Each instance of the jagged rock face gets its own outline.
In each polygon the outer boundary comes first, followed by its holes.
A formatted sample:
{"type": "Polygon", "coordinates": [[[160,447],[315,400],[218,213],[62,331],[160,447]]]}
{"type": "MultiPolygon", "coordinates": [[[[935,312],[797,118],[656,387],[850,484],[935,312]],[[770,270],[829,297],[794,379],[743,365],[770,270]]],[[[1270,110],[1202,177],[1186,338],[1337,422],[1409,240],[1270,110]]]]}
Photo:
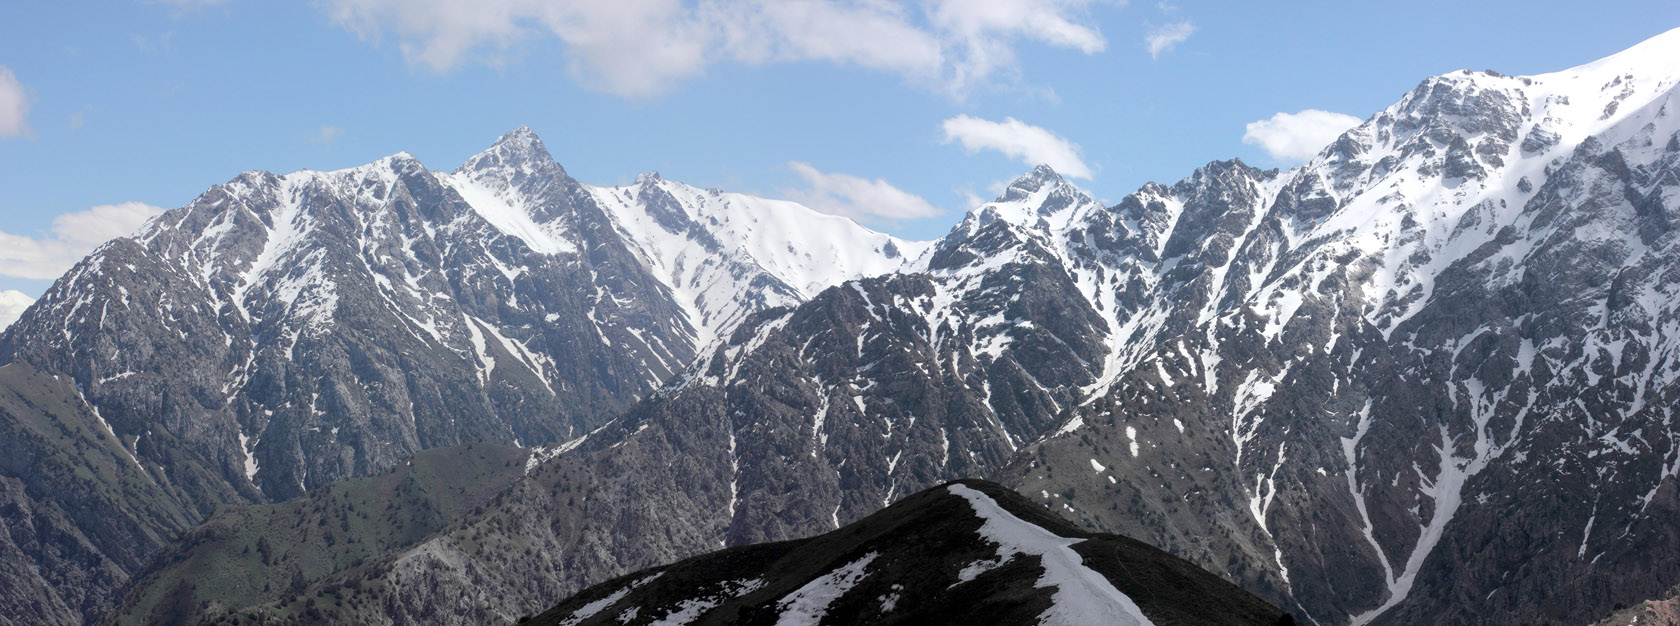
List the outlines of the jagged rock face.
{"type": "Polygon", "coordinates": [[[545,442],[571,439],[617,415],[691,361],[703,342],[765,307],[799,303],[812,291],[862,272],[885,271],[907,260],[894,239],[799,208],[645,177],[631,188],[595,188],[571,180],[532,133],[521,128],[447,175],[429,171],[407,154],[340,172],[247,173],[151,223],[135,237],[113,241],[68,273],[0,344],[0,357],[71,375],[141,457],[147,456],[146,432],[161,426],[225,469],[230,482],[252,484],[272,498],[285,498],[318,483],[382,470],[419,449],[468,441],[545,442]],[[750,252],[778,247],[803,250],[799,258],[760,260],[750,252]],[[825,249],[790,239],[821,232],[842,241],[825,249]],[[758,212],[739,218],[740,204],[758,212]],[[641,226],[659,224],[659,238],[641,226]]]}
{"type": "MultiPolygon", "coordinates": [[[[320,594],[362,593],[403,615],[361,618],[410,623],[472,603],[463,621],[509,619],[580,585],[720,545],[813,535],[953,473],[984,472],[1082,523],[1156,543],[1318,623],[1522,623],[1552,618],[1583,622],[1675,586],[1677,448],[1671,423],[1680,353],[1673,223],[1680,210],[1680,121],[1668,56],[1646,45],[1623,56],[1557,74],[1527,78],[1465,73],[1434,78],[1294,171],[1260,171],[1237,162],[1212,163],[1172,186],[1148,185],[1111,208],[1082,200],[1047,170],[1035,171],[965,220],[901,275],[850,282],[797,307],[754,316],[652,399],[543,468],[483,517],[365,573],[320,594]],[[515,557],[517,577],[497,573],[507,555],[475,538],[487,534],[550,556],[515,557]]],[[[1674,35],[1652,43],[1673,50],[1674,35]]]]}
{"type": "MultiPolygon", "coordinates": [[[[485,514],[420,545],[313,590],[306,597],[334,594],[359,598],[324,614],[336,621],[383,623],[483,623],[532,613],[591,583],[719,547],[810,536],[865,516],[900,497],[960,476],[1000,473],[1022,443],[1044,436],[1100,372],[1104,323],[1044,239],[1008,216],[1037,215],[1044,199],[1077,192],[1051,173],[1027,200],[992,206],[999,217],[966,221],[946,243],[954,250],[971,241],[985,253],[950,262],[935,249],[928,271],[860,280],[826,290],[797,308],[768,310],[753,316],[657,394],[542,467],[487,507],[485,514]]],[[[1101,208],[1080,193],[1080,205],[1053,212],[1101,208]]]]}
{"type": "Polygon", "coordinates": [[[246,475],[271,498],[285,498],[318,483],[384,470],[419,449],[474,440],[554,442],[602,423],[671,374],[664,363],[688,361],[692,352],[687,325],[660,282],[641,267],[579,184],[567,177],[531,137],[510,136],[451,175],[435,175],[404,154],[343,173],[245,174],[149,224],[143,232],[104,247],[56,284],[5,340],[7,357],[73,376],[122,436],[139,438],[137,455],[151,456],[144,432],[164,428],[222,467],[231,483],[246,475]]]}
{"type": "Polygon", "coordinates": [[[1015,486],[1090,523],[1170,548],[1322,623],[1526,623],[1548,619],[1587,623],[1619,603],[1635,603],[1674,585],[1680,573],[1668,555],[1676,548],[1676,407],[1680,277],[1671,222],[1680,211],[1680,98],[1666,64],[1635,63],[1649,44],[1617,58],[1552,75],[1518,78],[1463,73],[1432,79],[1293,173],[1240,241],[1227,268],[1207,267],[1207,300],[1220,306],[1187,332],[1163,332],[1142,342],[1150,350],[1078,410],[1083,427],[1034,447],[1016,468],[1015,486]]]}
{"type": "MultiPolygon", "coordinates": [[[[1005,475],[1016,488],[1089,524],[1161,544],[1321,623],[1520,623],[1548,616],[1587,622],[1619,602],[1635,602],[1673,586],[1677,464],[1671,415],[1677,393],[1675,234],[1680,156],[1673,78],[1649,75],[1668,67],[1612,61],[1529,79],[1464,73],[1433,79],[1296,171],[1279,173],[1216,162],[1172,187],[1148,186],[1113,208],[1003,200],[972,215],[928,255],[923,276],[853,283],[879,326],[912,328],[945,314],[964,321],[927,324],[935,333],[848,332],[861,318],[831,317],[813,327],[798,322],[830,304],[823,299],[743,327],[729,346],[647,408],[680,398],[716,432],[735,435],[727,473],[711,469],[717,485],[733,480],[733,507],[710,502],[678,516],[726,515],[711,526],[731,541],[779,538],[820,527],[825,507],[874,499],[919,479],[933,447],[909,447],[895,459],[895,439],[845,451],[842,477],[823,479],[823,455],[845,431],[896,418],[893,438],[978,413],[1022,434],[1062,420],[1056,434],[1019,452],[1005,475]],[[919,372],[961,373],[964,350],[979,363],[1016,363],[1033,401],[1005,408],[997,392],[935,418],[911,407],[925,396],[919,372]],[[937,355],[860,380],[834,338],[879,337],[874,354],[937,355]],[[1055,285],[1057,322],[1041,316],[986,332],[982,320],[1032,298],[999,285],[1055,285]],[[853,414],[837,396],[810,391],[850,388],[884,391],[853,414]],[[921,313],[919,279],[934,289],[932,315],[921,313]],[[1028,357],[1031,346],[1051,344],[1065,351],[1028,357]],[[1052,361],[1066,368],[1061,377],[1034,368],[1052,361]]],[[[938,458],[985,457],[984,440],[972,439],[938,458]]],[[[1015,186],[1039,190],[1037,172],[1015,186]]]]}
{"type": "Polygon", "coordinates": [[[527,622],[531,624],[769,624],[786,622],[900,624],[1250,624],[1258,626],[1292,623],[1283,613],[1211,574],[1147,545],[1121,537],[1085,533],[997,484],[971,480],[928,489],[845,527],[810,539],[734,548],[639,572],[588,589],[527,622]]]}
{"type": "MultiPolygon", "coordinates": [[[[134,236],[111,241],[71,270],[0,336],[0,361],[63,377],[108,421],[114,438],[150,480],[180,485],[164,536],[232,501],[282,500],[338,479],[386,471],[423,449],[480,441],[527,446],[573,439],[619,415],[688,364],[713,339],[764,307],[799,303],[824,285],[905,264],[920,248],[796,205],[695,189],[648,176],[630,188],[597,188],[571,180],[533,133],[520,128],[451,173],[433,172],[405,153],[337,172],[247,173],[152,221],[134,236]]],[[[77,508],[76,491],[33,497],[77,508]]],[[[144,556],[157,546],[128,547],[95,543],[97,548],[144,556]]],[[[124,561],[123,574],[100,579],[99,599],[135,565],[124,561]]],[[[42,468],[18,466],[23,476],[42,468]]]]}
{"type": "MultiPolygon", "coordinates": [[[[644,178],[628,188],[590,190],[521,166],[488,183],[465,171],[429,178],[386,166],[408,197],[461,196],[470,212],[448,202],[413,202],[428,228],[477,228],[511,250],[550,248],[592,271],[577,294],[487,291],[471,285],[584,274],[438,244],[435,259],[490,258],[475,271],[451,270],[441,303],[420,288],[406,328],[466,311],[477,319],[524,319],[504,301],[582,315],[567,328],[620,328],[598,311],[543,299],[580,297],[630,316],[662,307],[687,325],[639,342],[653,355],[699,354],[686,368],[658,358],[673,382],[578,441],[467,520],[423,543],[323,583],[292,603],[250,611],[281,616],[309,598],[346,598],[325,612],[340,622],[469,623],[514,619],[597,581],[720,546],[810,535],[837,527],[915,490],[964,474],[990,475],[1081,523],[1156,543],[1318,623],[1523,623],[1554,618],[1582,623],[1680,584],[1675,560],[1680,456],[1671,414],[1680,401],[1680,280],[1673,228],[1680,215],[1680,118],[1671,59],[1680,56],[1680,34],[1672,33],[1595,64],[1534,78],[1462,73],[1431,79],[1294,171],[1260,171],[1237,162],[1212,163],[1172,186],[1148,185],[1111,208],[1094,203],[1044,167],[1024,177],[922,254],[888,243],[861,246],[864,268],[902,264],[901,273],[835,286],[792,308],[751,310],[813,293],[809,263],[734,239],[729,198],[644,178]],[[551,201],[485,217],[514,187],[551,201]],[[565,248],[581,232],[610,243],[609,231],[636,245],[565,248]],[[741,299],[705,301],[705,285],[724,280],[741,299]],[[731,248],[745,255],[710,265],[702,258],[731,248]],[[623,257],[649,270],[641,281],[623,257]]],[[[0,356],[68,373],[100,404],[99,386],[140,377],[54,362],[48,343],[113,341],[52,320],[95,320],[120,301],[115,268],[138,267],[155,294],[202,285],[202,302],[140,301],[170,322],[128,331],[161,342],[100,353],[102,359],[153,358],[152,364],[208,353],[228,376],[185,374],[138,398],[183,432],[232,441],[249,425],[287,419],[304,429],[353,411],[310,418],[272,389],[323,388],[267,363],[308,353],[313,372],[339,372],[325,359],[353,343],[317,330],[347,307],[304,276],[359,264],[306,258],[282,273],[210,278],[175,264],[249,224],[154,251],[160,236],[115,243],[60,284],[106,279],[103,288],[51,293],[0,340],[0,356]],[[241,381],[233,403],[224,380],[241,381]]],[[[524,385],[501,378],[546,368],[488,332],[528,343],[545,328],[464,323],[437,329],[430,356],[466,387],[558,403],[557,377],[524,385]]],[[[131,425],[115,425],[123,444],[144,462],[161,447],[131,425]]],[[[417,252],[391,284],[425,279],[430,257],[417,252]]],[[[523,426],[488,397],[483,404],[516,437],[523,426]]],[[[226,246],[237,258],[261,259],[267,243],[226,246]]],[[[389,257],[409,258],[407,238],[389,257]]]]}
{"type": "Polygon", "coordinates": [[[147,471],[67,377],[40,372],[20,362],[0,366],[0,624],[77,623],[111,601],[114,588],[145,565],[148,558],[217,504],[238,501],[240,494],[215,479],[215,469],[184,462],[177,473],[166,477],[147,471]]]}

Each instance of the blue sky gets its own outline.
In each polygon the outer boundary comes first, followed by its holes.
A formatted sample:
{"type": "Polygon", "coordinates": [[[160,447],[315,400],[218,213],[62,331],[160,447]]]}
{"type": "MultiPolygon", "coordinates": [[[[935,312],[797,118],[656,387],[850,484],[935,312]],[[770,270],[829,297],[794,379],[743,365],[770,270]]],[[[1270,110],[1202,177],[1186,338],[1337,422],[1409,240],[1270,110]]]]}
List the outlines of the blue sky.
{"type": "Polygon", "coordinates": [[[37,296],[69,262],[159,208],[174,208],[244,170],[337,169],[407,150],[432,168],[447,171],[515,126],[530,125],[573,176],[594,184],[626,183],[647,170],[696,185],[798,199],[902,236],[927,239],[943,233],[979,197],[1046,158],[1101,200],[1115,201],[1149,180],[1171,183],[1210,160],[1237,157],[1262,167],[1289,167],[1307,142],[1348,119],[1323,113],[1285,119],[1261,142],[1243,142],[1250,123],[1311,109],[1362,118],[1390,104],[1424,77],[1464,68],[1527,74],[1558,70],[1608,55],[1680,24],[1680,3],[1410,2],[1164,3],[1087,0],[857,0],[838,2],[619,0],[609,3],[524,0],[115,1],[13,2],[0,7],[0,287],[37,296]]]}

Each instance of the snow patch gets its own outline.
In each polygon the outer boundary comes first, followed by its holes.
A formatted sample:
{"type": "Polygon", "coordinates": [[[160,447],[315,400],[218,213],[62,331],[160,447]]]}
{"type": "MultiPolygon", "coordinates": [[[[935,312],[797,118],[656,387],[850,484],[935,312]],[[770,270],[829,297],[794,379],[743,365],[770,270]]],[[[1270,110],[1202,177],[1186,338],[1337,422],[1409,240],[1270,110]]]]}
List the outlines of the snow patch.
{"type": "Polygon", "coordinates": [[[598,614],[602,611],[614,605],[624,598],[629,592],[662,576],[664,572],[660,572],[636,581],[627,586],[622,588],[603,598],[586,604],[575,611],[566,619],[560,622],[561,626],[574,626],[598,614]]]}
{"type": "Polygon", "coordinates": [[[781,599],[778,603],[782,610],[776,626],[815,626],[821,622],[831,604],[853,588],[868,575],[866,568],[880,553],[872,552],[859,559],[815,579],[781,599]]]}
{"type": "Polygon", "coordinates": [[[1101,624],[1119,626],[1154,626],[1131,599],[1119,591],[1101,574],[1084,566],[1082,557],[1070,547],[1085,540],[1061,537],[1013,515],[984,493],[960,484],[948,486],[950,492],[967,500],[984,522],[979,530],[980,536],[998,545],[997,555],[1006,560],[1016,554],[1037,555],[1042,561],[1044,572],[1035,587],[1056,587],[1051,607],[1041,616],[1039,623],[1048,626],[1084,626],[1101,624]]]}

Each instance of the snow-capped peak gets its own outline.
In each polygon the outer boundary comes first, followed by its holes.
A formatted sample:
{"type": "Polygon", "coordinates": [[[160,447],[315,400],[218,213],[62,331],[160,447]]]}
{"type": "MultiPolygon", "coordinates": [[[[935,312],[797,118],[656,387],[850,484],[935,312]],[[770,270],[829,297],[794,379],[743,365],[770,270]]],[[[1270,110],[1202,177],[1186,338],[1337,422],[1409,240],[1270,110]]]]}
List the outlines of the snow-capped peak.
{"type": "Polygon", "coordinates": [[[922,253],[930,243],[907,241],[868,229],[847,218],[821,213],[797,203],[703,189],[661,178],[651,171],[627,187],[586,187],[647,266],[667,283],[688,311],[693,325],[701,330],[700,344],[730,330],[749,314],[767,307],[797,304],[845,280],[894,272],[922,253]]]}
{"type": "Polygon", "coordinates": [[[1024,200],[1047,186],[1054,187],[1067,184],[1065,180],[1050,166],[1046,164],[1039,164],[1032,171],[1017,178],[1008,185],[1005,190],[998,198],[997,202],[1011,202],[1024,200]]]}
{"type": "MultiPolygon", "coordinates": [[[[1674,29],[1606,58],[1562,71],[1528,76],[1508,76],[1490,71],[1461,70],[1425,79],[1398,102],[1341,136],[1304,167],[1308,176],[1339,170],[1330,183],[1336,193],[1365,189],[1403,169],[1420,169],[1425,178],[1487,180],[1517,161],[1545,155],[1565,155],[1587,138],[1601,135],[1650,106],[1660,108],[1680,83],[1680,65],[1671,60],[1680,57],[1680,29],[1674,29]]],[[[1522,171],[1512,181],[1537,172],[1522,171]]]]}
{"type": "Polygon", "coordinates": [[[1680,72],[1680,65],[1675,64],[1675,59],[1680,58],[1680,28],[1675,28],[1655,36],[1613,55],[1585,64],[1557,72],[1532,76],[1534,80],[1547,82],[1559,79],[1608,78],[1630,74],[1636,75],[1636,80],[1667,81],[1671,86],[1680,72]]]}
{"type": "Polygon", "coordinates": [[[505,177],[514,174],[532,175],[541,171],[564,174],[564,168],[557,163],[539,137],[529,127],[521,126],[503,135],[488,149],[470,158],[454,171],[458,173],[496,171],[505,177]]]}
{"type": "Polygon", "coordinates": [[[657,171],[640,174],[631,186],[601,187],[572,181],[531,129],[520,126],[440,180],[460,194],[480,214],[500,230],[523,240],[534,250],[546,253],[574,253],[581,248],[576,235],[592,219],[553,208],[578,201],[574,189],[588,194],[635,255],[672,290],[703,345],[754,312],[770,306],[793,305],[845,280],[896,271],[929,246],[872,231],[846,218],[821,213],[797,203],[703,189],[663,179],[657,171]]]}
{"type": "Polygon", "coordinates": [[[983,224],[998,220],[1047,234],[1063,231],[1073,221],[1076,213],[1086,210],[1101,209],[1100,205],[1087,194],[1063,178],[1051,166],[1040,164],[1031,171],[1013,180],[996,200],[973,209],[963,224],[959,224],[958,229],[963,230],[974,224],[983,224]]]}

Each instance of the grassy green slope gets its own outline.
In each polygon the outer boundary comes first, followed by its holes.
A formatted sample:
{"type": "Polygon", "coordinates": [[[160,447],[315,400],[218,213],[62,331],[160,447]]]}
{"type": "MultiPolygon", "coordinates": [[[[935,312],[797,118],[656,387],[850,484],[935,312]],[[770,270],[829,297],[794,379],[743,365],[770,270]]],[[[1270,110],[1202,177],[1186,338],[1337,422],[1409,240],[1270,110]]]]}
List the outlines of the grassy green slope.
{"type": "Polygon", "coordinates": [[[17,363],[0,367],[0,564],[0,625],[20,616],[42,616],[56,623],[76,623],[107,605],[116,588],[170,540],[200,517],[192,502],[233,500],[238,495],[228,490],[208,491],[197,488],[208,471],[194,465],[181,465],[185,471],[171,474],[154,465],[141,465],[130,452],[137,442],[117,440],[68,379],[47,375],[17,363]]]}
{"type": "Polygon", "coordinates": [[[177,623],[209,619],[243,608],[287,599],[324,578],[415,543],[473,510],[523,474],[529,450],[490,444],[469,444],[423,451],[406,464],[384,475],[341,481],[287,502],[225,508],[181,537],[129,585],[116,612],[116,624],[177,623]]]}

